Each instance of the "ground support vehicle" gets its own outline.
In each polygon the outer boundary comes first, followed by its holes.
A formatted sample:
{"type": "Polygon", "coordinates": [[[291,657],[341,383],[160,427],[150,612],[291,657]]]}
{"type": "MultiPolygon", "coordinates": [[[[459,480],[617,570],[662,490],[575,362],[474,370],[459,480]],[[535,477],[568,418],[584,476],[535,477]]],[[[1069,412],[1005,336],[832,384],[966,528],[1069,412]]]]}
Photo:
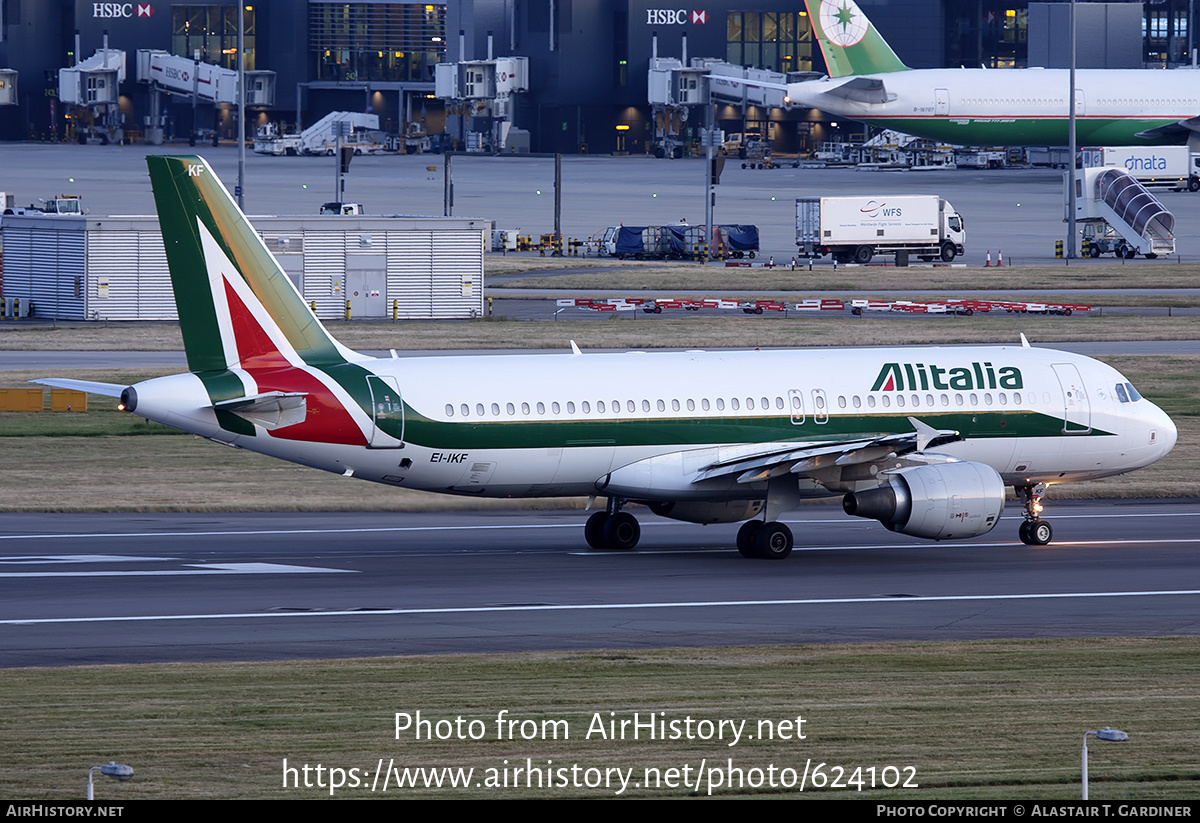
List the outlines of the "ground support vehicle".
{"type": "Polygon", "coordinates": [[[925,261],[937,259],[948,263],[965,252],[965,228],[963,219],[948,202],[935,195],[910,195],[906,196],[803,197],[796,200],[796,243],[801,256],[821,258],[828,253],[836,262],[867,264],[878,254],[912,254],[925,261]]]}

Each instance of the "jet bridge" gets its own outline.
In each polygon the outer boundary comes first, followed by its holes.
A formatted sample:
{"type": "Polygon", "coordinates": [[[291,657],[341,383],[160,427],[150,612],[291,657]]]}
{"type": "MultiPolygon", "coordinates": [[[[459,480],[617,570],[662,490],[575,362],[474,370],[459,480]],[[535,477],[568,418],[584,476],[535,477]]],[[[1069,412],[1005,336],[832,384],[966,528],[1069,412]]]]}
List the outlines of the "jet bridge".
{"type": "Polygon", "coordinates": [[[1108,251],[1130,259],[1140,253],[1152,259],[1160,255],[1175,253],[1174,229],[1175,217],[1157,198],[1123,169],[1098,167],[1075,170],[1073,179],[1076,190],[1076,221],[1082,224],[1083,237],[1090,242],[1090,254],[1095,258],[1108,251]]]}

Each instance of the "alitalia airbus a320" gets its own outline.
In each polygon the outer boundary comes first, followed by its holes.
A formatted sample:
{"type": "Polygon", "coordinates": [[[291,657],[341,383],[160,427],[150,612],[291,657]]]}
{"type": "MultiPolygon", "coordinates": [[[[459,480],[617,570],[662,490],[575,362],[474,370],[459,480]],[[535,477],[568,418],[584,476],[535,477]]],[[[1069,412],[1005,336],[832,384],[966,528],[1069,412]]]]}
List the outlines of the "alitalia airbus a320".
{"type": "Polygon", "coordinates": [[[583,354],[575,346],[561,355],[433,356],[377,359],[351,351],[335,341],[318,321],[202,157],[148,157],[148,161],[190,371],[126,386],[61,379],[39,381],[120,397],[126,411],[221,442],[350,477],[408,488],[481,497],[597,496],[608,500],[584,525],[585,541],[598,550],[630,550],[639,542],[640,526],[628,505],[644,504],[661,516],[697,523],[744,522],[736,542],[746,557],[781,559],[793,550],[793,535],[778,518],[806,498],[841,495],[846,513],[878,520],[894,531],[936,540],[980,536],[998,524],[1009,484],[1025,505],[1019,536],[1028,544],[1048,544],[1053,532],[1040,515],[1046,486],[1125,473],[1160,460],[1177,441],[1173,421],[1112,367],[1079,355],[1024,346],[583,354]]]}

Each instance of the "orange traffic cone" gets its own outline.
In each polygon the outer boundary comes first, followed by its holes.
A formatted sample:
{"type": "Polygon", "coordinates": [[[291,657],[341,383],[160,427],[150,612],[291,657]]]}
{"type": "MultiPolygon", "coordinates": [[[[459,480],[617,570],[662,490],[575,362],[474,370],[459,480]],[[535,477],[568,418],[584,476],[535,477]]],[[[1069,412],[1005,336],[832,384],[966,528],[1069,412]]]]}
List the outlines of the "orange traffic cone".
{"type": "Polygon", "coordinates": [[[1001,267],[1005,264],[1003,264],[1002,250],[998,250],[998,258],[997,267],[1001,267]]]}
{"type": "Polygon", "coordinates": [[[990,248],[987,252],[986,262],[985,263],[985,267],[991,267],[991,263],[990,248]]]}

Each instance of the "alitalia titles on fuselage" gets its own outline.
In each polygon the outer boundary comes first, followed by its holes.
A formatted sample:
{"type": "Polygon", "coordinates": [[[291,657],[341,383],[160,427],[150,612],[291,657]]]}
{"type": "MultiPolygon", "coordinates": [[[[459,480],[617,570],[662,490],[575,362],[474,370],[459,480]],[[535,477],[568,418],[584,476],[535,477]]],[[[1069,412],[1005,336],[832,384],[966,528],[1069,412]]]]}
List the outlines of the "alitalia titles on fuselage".
{"type": "Polygon", "coordinates": [[[963,391],[989,389],[1006,389],[1017,390],[1025,388],[1020,368],[1009,366],[995,368],[992,362],[972,362],[969,366],[945,367],[934,364],[914,363],[884,363],[870,391],[904,391],[938,389],[963,391]]]}

